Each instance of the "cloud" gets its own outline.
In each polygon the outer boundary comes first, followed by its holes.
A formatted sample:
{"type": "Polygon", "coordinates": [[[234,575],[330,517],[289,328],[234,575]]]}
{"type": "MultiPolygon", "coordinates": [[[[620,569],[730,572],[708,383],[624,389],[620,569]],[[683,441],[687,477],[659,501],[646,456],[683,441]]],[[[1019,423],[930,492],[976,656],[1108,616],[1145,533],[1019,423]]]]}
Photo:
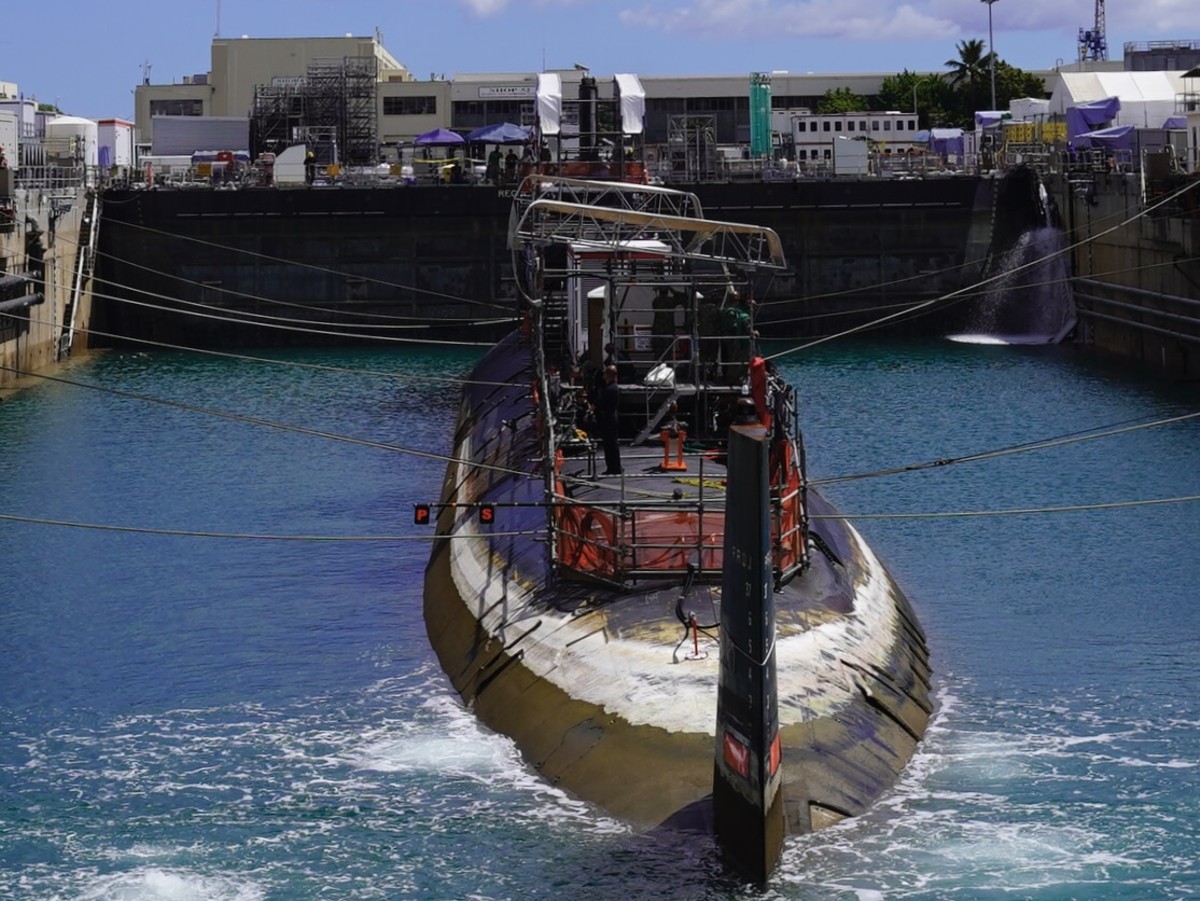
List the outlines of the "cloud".
{"type": "MultiPolygon", "coordinates": [[[[479,18],[488,18],[500,14],[512,4],[513,0],[459,0],[469,13],[479,18]]],[[[566,8],[577,6],[587,2],[587,0],[526,0],[526,4],[540,10],[566,8]]]]}
{"type": "Polygon", "coordinates": [[[877,0],[804,0],[800,2],[780,2],[776,0],[694,0],[694,2],[674,5],[658,4],[623,10],[619,15],[623,24],[670,33],[690,34],[707,38],[837,38],[861,40],[922,40],[958,37],[963,29],[950,17],[924,11],[925,7],[904,3],[891,8],[877,0]]]}
{"type": "Polygon", "coordinates": [[[1115,20],[1125,26],[1125,30],[1138,40],[1160,39],[1163,34],[1179,35],[1182,43],[1195,42],[1193,36],[1196,26],[1196,9],[1193,0],[1143,0],[1136,7],[1117,10],[1109,9],[1106,16],[1106,24],[1110,32],[1115,20]]]}
{"type": "Polygon", "coordinates": [[[480,18],[484,18],[498,14],[507,7],[509,0],[460,0],[469,12],[480,18]]]}

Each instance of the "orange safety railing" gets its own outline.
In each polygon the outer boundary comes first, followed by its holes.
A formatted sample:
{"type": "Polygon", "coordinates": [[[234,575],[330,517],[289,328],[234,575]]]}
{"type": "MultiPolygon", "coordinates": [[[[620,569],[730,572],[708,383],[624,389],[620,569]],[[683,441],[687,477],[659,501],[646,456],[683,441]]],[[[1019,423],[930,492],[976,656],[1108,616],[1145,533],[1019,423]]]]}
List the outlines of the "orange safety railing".
{"type": "MultiPolygon", "coordinates": [[[[623,495],[616,504],[589,504],[569,497],[562,479],[556,477],[553,496],[554,561],[566,570],[612,582],[621,582],[628,578],[654,578],[686,573],[690,565],[701,575],[718,575],[723,569],[725,512],[723,496],[704,494],[704,478],[699,479],[701,496],[693,502],[631,501],[623,495]]],[[[774,568],[778,578],[787,579],[806,563],[806,526],[803,491],[795,445],[778,443],[772,453],[772,509],[770,523],[774,568]]],[[[555,469],[560,471],[563,461],[560,450],[555,469]]]]}
{"type": "MultiPolygon", "coordinates": [[[[576,502],[565,496],[555,497],[556,561],[569,570],[615,582],[630,577],[651,578],[686,572],[691,565],[701,574],[719,574],[723,566],[725,510],[709,509],[702,511],[695,507],[641,507],[623,503],[620,510],[576,502]]],[[[774,568],[783,576],[804,565],[805,543],[800,490],[787,493],[774,508],[771,523],[774,568]]]]}

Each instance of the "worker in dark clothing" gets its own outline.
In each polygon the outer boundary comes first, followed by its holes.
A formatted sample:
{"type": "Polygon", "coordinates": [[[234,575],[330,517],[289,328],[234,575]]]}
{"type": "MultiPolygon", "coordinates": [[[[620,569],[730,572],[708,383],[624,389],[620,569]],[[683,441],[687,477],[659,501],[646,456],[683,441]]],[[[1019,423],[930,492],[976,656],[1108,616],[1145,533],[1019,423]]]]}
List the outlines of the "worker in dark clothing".
{"type": "Polygon", "coordinates": [[[725,379],[731,384],[738,384],[747,376],[747,365],[751,356],[753,340],[758,338],[758,333],[753,327],[753,313],[754,301],[737,292],[733,292],[731,302],[725,307],[722,315],[725,334],[723,345],[725,379]]]}
{"type": "Polygon", "coordinates": [[[316,171],[316,160],[314,152],[310,150],[306,152],[304,164],[305,172],[305,180],[308,185],[312,185],[314,183],[316,171]]]}
{"type": "Polygon", "coordinates": [[[608,365],[604,372],[604,386],[600,395],[598,414],[605,457],[605,466],[604,475],[619,475],[623,473],[620,456],[618,440],[619,434],[619,407],[620,391],[618,383],[618,374],[616,365],[608,365]]]}

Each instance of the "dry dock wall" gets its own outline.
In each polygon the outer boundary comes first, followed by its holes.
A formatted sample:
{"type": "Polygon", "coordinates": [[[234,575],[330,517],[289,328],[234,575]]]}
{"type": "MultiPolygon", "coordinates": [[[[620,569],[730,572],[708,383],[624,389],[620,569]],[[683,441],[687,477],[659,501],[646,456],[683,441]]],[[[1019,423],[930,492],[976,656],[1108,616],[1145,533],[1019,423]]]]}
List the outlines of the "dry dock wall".
{"type": "MultiPolygon", "coordinates": [[[[439,324],[441,332],[463,339],[494,337],[508,330],[516,308],[507,238],[511,198],[487,186],[412,187],[109,191],[97,265],[98,291],[105,295],[96,312],[96,328],[114,336],[188,345],[343,342],[367,323],[396,327],[418,322],[439,324]],[[275,326],[290,317],[316,322],[308,332],[288,332],[275,326]],[[463,321],[498,320],[490,329],[464,330],[463,321]],[[336,322],[355,322],[358,327],[338,329],[336,322]]],[[[988,251],[995,198],[994,180],[965,177],[921,181],[851,180],[682,186],[697,193],[709,218],[770,226],[780,233],[792,269],[761,288],[760,298],[779,302],[759,309],[764,325],[777,321],[793,335],[821,334],[829,324],[822,314],[838,314],[838,329],[870,316],[881,304],[928,299],[971,283],[988,251]]],[[[901,326],[920,331],[934,326],[927,316],[901,326]]]]}
{"type": "Polygon", "coordinates": [[[1051,176],[1048,181],[1071,239],[1074,294],[1080,321],[1077,340],[1101,352],[1122,357],[1151,372],[1179,381],[1200,379],[1200,183],[1194,178],[1145,189],[1139,173],[1097,173],[1051,176]],[[1176,199],[1165,200],[1182,190],[1176,199]]]}
{"type": "MultiPolygon", "coordinates": [[[[9,286],[5,293],[8,303],[0,300],[0,392],[33,383],[24,373],[46,373],[60,361],[59,349],[65,323],[69,317],[81,233],[87,235],[84,226],[88,196],[83,188],[46,190],[17,187],[13,190],[0,231],[0,259],[8,276],[25,275],[35,268],[27,253],[27,239],[34,228],[41,233],[40,243],[44,248],[44,277],[40,283],[9,286]],[[20,301],[21,295],[41,294],[43,301],[26,307],[20,301]]],[[[80,295],[74,321],[79,329],[86,330],[90,321],[91,297],[86,288],[80,295]]],[[[77,331],[71,346],[77,350],[87,346],[86,331],[77,331]]]]}

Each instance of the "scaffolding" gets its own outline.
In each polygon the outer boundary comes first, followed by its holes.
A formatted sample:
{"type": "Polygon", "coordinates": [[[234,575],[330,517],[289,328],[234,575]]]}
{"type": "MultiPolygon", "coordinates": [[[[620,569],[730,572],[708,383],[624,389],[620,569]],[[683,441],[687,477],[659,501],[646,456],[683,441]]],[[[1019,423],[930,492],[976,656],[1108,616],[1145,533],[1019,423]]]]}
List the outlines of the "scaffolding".
{"type": "Polygon", "coordinates": [[[278,79],[270,85],[256,85],[252,116],[254,153],[280,152],[288,146],[301,142],[311,144],[320,164],[372,165],[378,160],[376,92],[378,78],[376,57],[372,56],[316,59],[310,62],[305,76],[294,79],[278,79]]]}
{"type": "Polygon", "coordinates": [[[668,122],[668,134],[664,180],[671,182],[681,182],[714,181],[717,175],[717,128],[715,115],[672,115],[668,122]]]}

